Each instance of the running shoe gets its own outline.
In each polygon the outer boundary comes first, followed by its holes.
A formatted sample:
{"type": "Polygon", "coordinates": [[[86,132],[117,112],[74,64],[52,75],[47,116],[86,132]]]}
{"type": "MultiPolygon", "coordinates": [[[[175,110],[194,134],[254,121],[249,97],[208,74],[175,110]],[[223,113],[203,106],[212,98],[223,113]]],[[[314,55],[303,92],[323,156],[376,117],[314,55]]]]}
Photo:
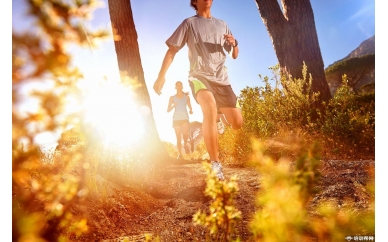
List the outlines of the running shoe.
{"type": "Polygon", "coordinates": [[[217,123],[217,125],[218,133],[222,135],[224,132],[224,125],[222,121],[220,119],[217,123]]]}
{"type": "Polygon", "coordinates": [[[224,176],[222,170],[222,164],[221,166],[220,162],[214,161],[211,162],[212,168],[212,170],[215,171],[216,175],[219,180],[224,180],[224,176]]]}

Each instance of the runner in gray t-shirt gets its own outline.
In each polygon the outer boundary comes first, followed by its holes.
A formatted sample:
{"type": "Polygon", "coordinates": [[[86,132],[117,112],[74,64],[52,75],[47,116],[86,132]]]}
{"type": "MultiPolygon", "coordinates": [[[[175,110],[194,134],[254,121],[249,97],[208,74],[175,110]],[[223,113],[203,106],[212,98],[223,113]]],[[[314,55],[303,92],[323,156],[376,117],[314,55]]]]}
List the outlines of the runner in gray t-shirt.
{"type": "Polygon", "coordinates": [[[154,90],[159,96],[165,82],[165,75],[176,54],[183,46],[187,45],[189,51],[188,55],[190,63],[189,78],[189,83],[193,93],[194,98],[201,107],[203,114],[203,120],[202,131],[204,139],[213,169],[219,179],[223,180],[224,178],[221,165],[219,159],[217,124],[219,117],[216,112],[221,113],[227,118],[225,122],[234,129],[241,128],[243,121],[239,104],[236,96],[231,87],[226,67],[224,66],[227,52],[235,60],[238,56],[239,50],[237,41],[234,37],[224,21],[212,17],[211,12],[212,0],[191,0],[190,5],[196,10],[197,14],[184,20],[178,27],[166,42],[169,48],[165,56],[157,79],[154,84],[154,90]]]}
{"type": "Polygon", "coordinates": [[[224,34],[232,34],[224,21],[214,18],[215,17],[207,18],[203,17],[199,14],[186,19],[181,23],[172,35],[165,43],[169,46],[173,46],[178,52],[186,43],[190,52],[188,55],[190,63],[189,77],[201,77],[205,78],[209,81],[225,86],[230,84],[227,71],[224,65],[226,58],[224,50],[229,53],[232,48],[230,44],[228,44],[224,37],[224,34]]]}

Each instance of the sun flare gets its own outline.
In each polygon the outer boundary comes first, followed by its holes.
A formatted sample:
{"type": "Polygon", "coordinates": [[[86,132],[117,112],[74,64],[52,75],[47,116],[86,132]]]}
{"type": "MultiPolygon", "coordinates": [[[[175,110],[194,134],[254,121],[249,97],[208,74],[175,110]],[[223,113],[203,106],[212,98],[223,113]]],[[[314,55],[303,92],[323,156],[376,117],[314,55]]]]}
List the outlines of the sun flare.
{"type": "Polygon", "coordinates": [[[124,86],[120,82],[104,81],[104,82],[96,84],[89,88],[88,93],[83,103],[83,107],[85,111],[85,122],[89,123],[97,129],[105,144],[109,145],[126,146],[134,143],[140,139],[144,134],[144,125],[142,113],[136,106],[134,102],[134,95],[129,87],[124,86]]]}

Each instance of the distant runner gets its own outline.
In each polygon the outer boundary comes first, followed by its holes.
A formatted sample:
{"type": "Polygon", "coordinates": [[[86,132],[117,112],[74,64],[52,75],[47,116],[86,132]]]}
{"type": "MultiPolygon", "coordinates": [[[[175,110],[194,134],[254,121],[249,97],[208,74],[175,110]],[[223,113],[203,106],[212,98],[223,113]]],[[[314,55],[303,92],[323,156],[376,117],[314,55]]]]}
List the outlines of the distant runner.
{"type": "Polygon", "coordinates": [[[238,101],[236,96],[230,85],[227,69],[225,66],[226,55],[225,51],[235,60],[238,56],[239,50],[237,41],[225,22],[212,16],[211,12],[212,0],[191,0],[189,5],[197,11],[195,15],[184,20],[167,40],[168,49],[163,60],[161,68],[158,77],[153,86],[155,92],[160,96],[165,80],[165,75],[172,62],[176,54],[183,46],[187,45],[189,52],[190,69],[188,78],[193,95],[196,101],[201,107],[203,115],[203,121],[202,130],[204,139],[213,169],[220,180],[224,179],[221,163],[219,161],[218,133],[223,133],[222,121],[221,120],[223,114],[228,124],[234,129],[238,129],[242,127],[243,119],[238,101]]]}
{"type": "Polygon", "coordinates": [[[177,147],[179,155],[178,155],[177,159],[183,159],[182,152],[182,135],[183,137],[185,153],[188,154],[190,153],[190,146],[188,142],[189,120],[189,116],[187,110],[187,106],[189,109],[189,114],[193,114],[189,96],[188,97],[188,93],[183,92],[183,85],[181,81],[177,81],[175,85],[177,92],[175,95],[170,97],[167,109],[167,112],[169,112],[173,109],[175,109],[173,116],[173,127],[175,131],[177,142],[177,147]]]}

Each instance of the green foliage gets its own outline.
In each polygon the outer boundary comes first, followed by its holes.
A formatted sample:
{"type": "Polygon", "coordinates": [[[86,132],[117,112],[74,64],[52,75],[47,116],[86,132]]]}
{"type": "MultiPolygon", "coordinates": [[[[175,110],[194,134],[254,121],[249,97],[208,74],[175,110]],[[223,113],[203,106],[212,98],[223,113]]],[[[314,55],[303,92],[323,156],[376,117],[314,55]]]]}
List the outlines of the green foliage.
{"type": "Polygon", "coordinates": [[[160,242],[160,237],[158,236],[155,237],[150,234],[145,234],[145,242],[160,242]]]}
{"type": "Polygon", "coordinates": [[[373,67],[374,69],[375,63],[375,54],[369,54],[359,57],[352,58],[342,61],[341,61],[329,67],[325,70],[325,74],[328,75],[335,73],[342,72],[341,76],[340,77],[345,74],[349,71],[354,71],[365,68],[366,67],[373,67]]]}
{"type": "Polygon", "coordinates": [[[50,241],[58,239],[65,241],[67,237],[78,236],[87,231],[87,227],[86,220],[81,216],[74,215],[71,211],[75,205],[81,203],[88,191],[83,182],[83,177],[88,167],[88,163],[83,161],[83,147],[79,146],[71,150],[64,150],[50,154],[42,154],[38,147],[32,147],[26,151],[19,149],[13,150],[13,174],[12,172],[13,186],[13,238],[17,238],[17,241],[28,241],[32,240],[41,241],[50,241]],[[42,160],[42,155],[47,157],[42,160]]]}
{"type": "MultiPolygon", "coordinates": [[[[201,140],[195,148],[195,149],[192,153],[188,154],[185,154],[185,152],[183,152],[183,158],[189,160],[203,160],[208,158],[208,155],[205,143],[204,144],[204,140],[201,140]]],[[[178,157],[178,151],[176,146],[169,142],[162,142],[169,155],[174,158],[178,157]]],[[[183,143],[182,145],[182,150],[183,148],[183,143]]]]}
{"type": "Polygon", "coordinates": [[[312,104],[318,100],[318,93],[310,93],[311,85],[311,75],[307,80],[307,66],[304,65],[302,71],[303,79],[288,79],[283,76],[279,79],[279,64],[271,68],[274,75],[275,87],[271,87],[269,77],[263,77],[264,87],[247,87],[242,90],[239,97],[239,101],[242,107],[242,113],[244,120],[242,129],[233,134],[229,134],[230,130],[226,130],[225,134],[220,139],[220,152],[222,157],[232,156],[236,160],[244,161],[248,160],[252,152],[251,142],[251,138],[255,138],[264,139],[277,136],[285,131],[294,130],[310,125],[313,113],[317,110],[312,109],[312,104]]]}
{"type": "Polygon", "coordinates": [[[343,75],[343,83],[329,102],[325,103],[322,110],[314,110],[314,104],[319,94],[310,92],[311,76],[307,82],[307,68],[303,67],[303,79],[293,80],[280,77],[276,65],[273,69],[275,84],[275,88],[271,87],[268,77],[264,78],[265,87],[248,87],[242,90],[239,100],[242,107],[244,124],[241,130],[235,131],[228,128],[220,138],[220,155],[226,162],[244,164],[252,160],[261,175],[261,190],[257,195],[258,210],[250,224],[251,231],[254,235],[256,241],[341,241],[348,235],[374,235],[374,183],[368,184],[366,193],[369,193],[368,210],[357,210],[352,202],[346,202],[340,206],[329,201],[324,201],[317,205],[315,214],[308,213],[308,207],[312,199],[320,177],[318,163],[324,153],[327,159],[332,159],[339,156],[344,157],[361,158],[370,155],[374,156],[375,116],[375,109],[374,92],[354,93],[348,85],[347,77],[343,75]],[[312,119],[314,112],[318,115],[319,119],[312,119]]]}
{"type": "Polygon", "coordinates": [[[250,159],[252,149],[251,142],[251,138],[254,136],[243,128],[238,131],[234,130],[229,127],[225,127],[225,131],[223,135],[219,136],[219,146],[220,152],[219,157],[221,161],[225,164],[240,165],[237,161],[241,161],[241,163],[250,159]]]}
{"type": "Polygon", "coordinates": [[[192,153],[184,157],[186,157],[190,160],[203,160],[208,159],[209,156],[207,150],[204,140],[202,139],[197,145],[192,153]]]}
{"type": "Polygon", "coordinates": [[[328,201],[320,204],[318,208],[318,216],[311,218],[310,229],[317,241],[340,241],[349,235],[357,235],[370,236],[375,234],[375,220],[374,201],[369,201],[372,209],[360,212],[356,212],[353,206],[346,204],[339,208],[337,204],[333,202],[328,201]]]}
{"type": "Polygon", "coordinates": [[[210,234],[218,241],[231,241],[234,230],[234,225],[241,217],[241,212],[234,207],[234,198],[238,190],[237,178],[234,176],[228,181],[220,181],[216,176],[209,163],[205,162],[203,164],[207,174],[205,194],[213,199],[209,209],[209,213],[199,211],[193,215],[193,221],[197,224],[204,226],[210,230],[210,234]]]}
{"type": "Polygon", "coordinates": [[[375,134],[375,98],[374,93],[355,94],[349,87],[346,74],[343,77],[343,84],[337,91],[334,96],[327,105],[327,110],[324,121],[322,119],[322,133],[327,136],[331,137],[333,139],[341,140],[341,142],[346,144],[354,149],[369,149],[374,153],[374,145],[370,146],[376,141],[374,140],[375,134]]]}
{"type": "Polygon", "coordinates": [[[328,83],[332,88],[332,90],[335,90],[342,85],[342,79],[343,75],[347,75],[348,79],[348,83],[347,84],[353,91],[358,92],[363,90],[363,84],[367,84],[374,83],[375,75],[374,77],[375,61],[375,54],[371,54],[358,57],[356,57],[344,60],[334,64],[326,69],[325,72],[326,79],[328,83]]]}
{"type": "MultiPolygon", "coordinates": [[[[14,241],[65,241],[80,235],[87,230],[86,220],[82,216],[74,215],[71,211],[75,204],[79,204],[88,192],[84,185],[84,175],[89,165],[84,159],[84,149],[87,144],[87,139],[84,135],[78,114],[67,112],[65,107],[69,98],[75,98],[79,92],[77,82],[82,76],[78,69],[71,66],[71,58],[66,49],[66,45],[93,45],[95,37],[103,37],[107,35],[105,31],[91,31],[83,26],[83,21],[87,20],[99,2],[93,0],[89,1],[32,1],[26,1],[29,15],[36,21],[36,25],[26,32],[17,32],[13,29],[12,38],[12,94],[13,100],[12,125],[12,236],[14,241]],[[36,136],[45,132],[61,133],[66,130],[70,125],[78,135],[79,139],[76,146],[71,149],[64,149],[60,152],[48,153],[42,153],[41,149],[34,142],[36,136]],[[20,91],[28,83],[33,81],[43,83],[47,87],[42,91],[34,91],[26,100],[34,99],[39,101],[39,105],[36,111],[31,110],[28,114],[19,112],[18,107],[27,98],[20,95],[20,91]],[[21,142],[27,143],[21,147],[21,142]]],[[[71,142],[63,136],[62,142],[71,142]]]]}
{"type": "Polygon", "coordinates": [[[261,182],[262,190],[257,196],[257,202],[260,209],[256,211],[253,221],[251,223],[251,228],[254,234],[255,238],[265,241],[302,241],[305,239],[303,233],[306,229],[308,225],[306,218],[306,205],[309,200],[310,196],[313,192],[313,188],[319,176],[317,163],[319,159],[317,156],[315,147],[309,152],[299,149],[300,153],[297,160],[292,167],[290,160],[282,158],[276,162],[271,158],[264,155],[264,146],[256,141],[254,144],[256,167],[261,175],[261,182]]]}
{"type": "MultiPolygon", "coordinates": [[[[243,126],[240,130],[236,131],[227,128],[219,140],[220,148],[220,158],[231,164],[244,164],[249,160],[252,153],[251,139],[265,140],[278,138],[283,139],[298,133],[303,135],[305,139],[322,143],[323,154],[328,158],[369,158],[374,156],[375,112],[374,92],[367,92],[356,94],[350,90],[345,79],[342,86],[328,103],[323,103],[323,110],[316,110],[314,104],[318,99],[318,93],[311,93],[311,76],[307,79],[307,66],[302,67],[303,79],[288,79],[280,75],[278,64],[272,68],[274,76],[271,80],[275,81],[275,87],[271,87],[269,77],[263,77],[264,87],[247,87],[242,90],[239,99],[242,109],[242,113],[244,121],[243,126]]],[[[273,148],[267,151],[272,152],[273,148]]]]}
{"type": "Polygon", "coordinates": [[[107,197],[107,188],[110,183],[119,184],[121,185],[140,186],[150,178],[155,173],[155,166],[151,166],[147,159],[144,156],[142,152],[137,152],[141,149],[136,144],[131,147],[122,148],[112,147],[94,147],[93,149],[89,149],[85,156],[90,163],[90,167],[86,175],[86,180],[90,193],[94,197],[98,198],[99,201],[104,201],[107,197]]]}
{"type": "Polygon", "coordinates": [[[274,89],[272,88],[267,77],[264,78],[265,87],[256,88],[246,88],[241,91],[240,97],[242,108],[242,112],[247,121],[247,125],[246,130],[256,136],[265,138],[270,137],[285,126],[290,130],[307,124],[311,120],[312,110],[311,105],[317,101],[318,94],[311,94],[310,90],[312,80],[311,76],[307,80],[307,66],[304,65],[302,71],[303,79],[287,79],[282,75],[279,81],[279,65],[269,69],[273,71],[276,84],[274,89]]]}
{"type": "Polygon", "coordinates": [[[178,151],[176,147],[176,145],[175,147],[172,143],[168,142],[162,142],[168,153],[171,157],[178,157],[178,151]]]}
{"type": "MultiPolygon", "coordinates": [[[[257,141],[254,142],[254,163],[261,176],[261,190],[257,195],[257,204],[259,209],[256,212],[253,219],[250,223],[250,228],[254,236],[256,241],[270,242],[303,241],[343,241],[347,235],[355,235],[359,234],[370,235],[374,235],[374,202],[370,201],[371,205],[371,209],[361,213],[355,214],[354,209],[351,204],[338,208],[338,206],[329,202],[323,202],[317,206],[317,214],[313,215],[307,212],[309,203],[315,192],[313,189],[317,183],[320,176],[318,169],[318,162],[320,158],[317,143],[309,145],[304,142],[298,142],[297,138],[292,148],[289,144],[282,144],[288,148],[293,150],[296,154],[296,162],[286,158],[281,158],[275,161],[270,157],[264,154],[267,146],[257,141]]],[[[370,193],[374,194],[373,189],[370,193]]]]}

